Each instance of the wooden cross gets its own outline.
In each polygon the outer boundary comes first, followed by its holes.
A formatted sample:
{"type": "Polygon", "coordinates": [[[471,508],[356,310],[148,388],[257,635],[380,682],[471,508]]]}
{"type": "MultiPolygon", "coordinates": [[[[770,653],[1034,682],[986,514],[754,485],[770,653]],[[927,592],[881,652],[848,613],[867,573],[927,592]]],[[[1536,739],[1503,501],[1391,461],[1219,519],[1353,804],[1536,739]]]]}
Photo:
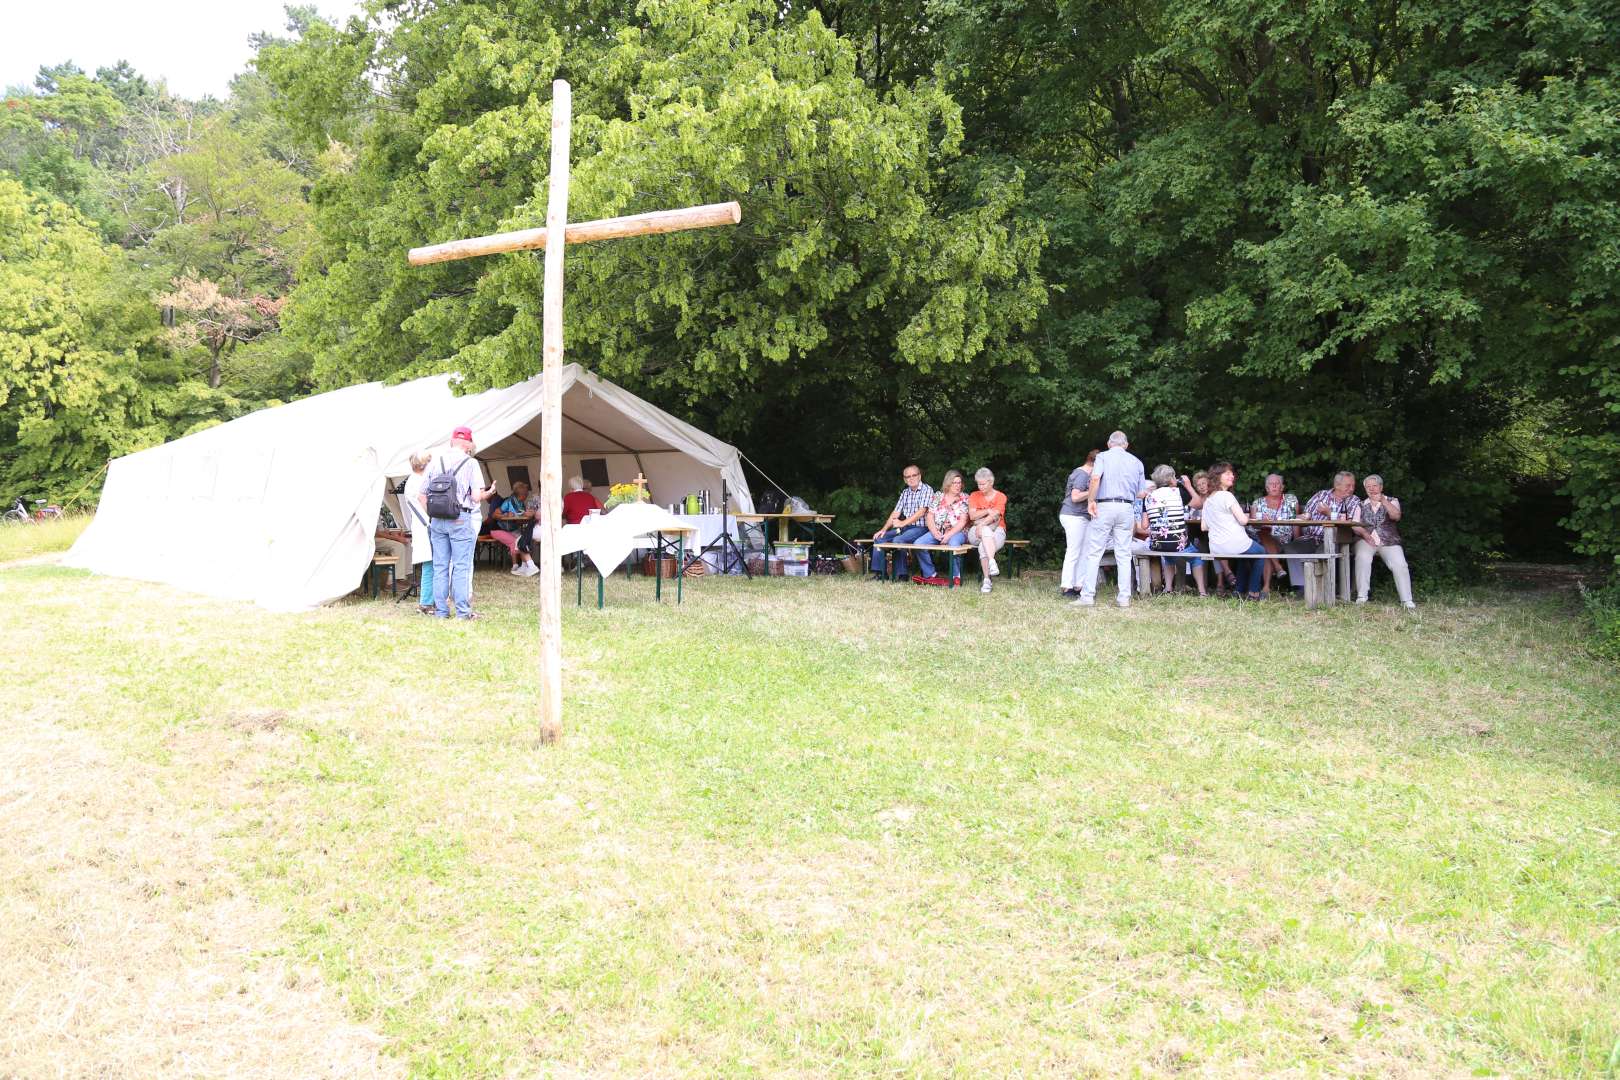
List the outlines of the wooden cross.
{"type": "MultiPolygon", "coordinates": [[[[563,350],[563,255],[566,244],[677,231],[739,223],[740,206],[733,202],[570,224],[567,220],[571,126],[571,86],[564,80],[553,81],[549,189],[545,228],[503,233],[410,249],[408,263],[418,266],[491,254],[544,248],[542,392],[541,489],[544,511],[540,528],[542,544],[540,595],[540,735],[543,741],[555,741],[561,733],[561,558],[557,551],[561,508],[561,373],[563,350]],[[563,243],[549,244],[548,237],[561,236],[563,243]]],[[[646,483],[638,472],[638,487],[646,483]]]]}
{"type": "Polygon", "coordinates": [[[638,501],[646,501],[647,497],[647,493],[646,489],[647,481],[643,474],[638,469],[638,473],[632,482],[638,487],[638,501]]]}

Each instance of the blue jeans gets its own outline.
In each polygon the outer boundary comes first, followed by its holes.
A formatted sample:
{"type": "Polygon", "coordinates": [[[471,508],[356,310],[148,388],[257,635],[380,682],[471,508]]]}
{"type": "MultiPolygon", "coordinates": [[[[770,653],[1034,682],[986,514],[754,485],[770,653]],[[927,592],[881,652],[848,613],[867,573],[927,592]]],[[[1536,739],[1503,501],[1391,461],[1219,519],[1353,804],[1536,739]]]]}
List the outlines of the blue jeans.
{"type": "MultiPolygon", "coordinates": [[[[929,535],[927,527],[918,523],[904,528],[890,529],[880,533],[874,543],[918,543],[920,539],[929,535]]],[[[874,547],[871,558],[871,568],[874,573],[880,575],[884,573],[887,553],[874,547]]],[[[905,577],[909,566],[907,552],[895,552],[895,569],[899,577],[905,577]]]]}
{"type": "MultiPolygon", "coordinates": [[[[1230,562],[1237,584],[1237,591],[1241,596],[1259,593],[1262,579],[1263,561],[1256,559],[1235,559],[1230,562]]],[[[1243,554],[1263,554],[1265,549],[1257,542],[1252,541],[1243,554]]]]}
{"type": "MultiPolygon", "coordinates": [[[[937,546],[953,546],[961,544],[965,530],[953,533],[941,540],[936,539],[925,529],[925,535],[915,541],[916,543],[937,546]]],[[[918,561],[922,576],[930,578],[936,576],[935,569],[931,553],[924,551],[917,551],[918,561]]]]}
{"type": "Polygon", "coordinates": [[[460,518],[450,521],[434,518],[429,526],[433,555],[433,604],[439,617],[450,618],[449,600],[453,598],[457,616],[465,619],[471,615],[472,562],[478,533],[477,515],[465,512],[460,518]]]}

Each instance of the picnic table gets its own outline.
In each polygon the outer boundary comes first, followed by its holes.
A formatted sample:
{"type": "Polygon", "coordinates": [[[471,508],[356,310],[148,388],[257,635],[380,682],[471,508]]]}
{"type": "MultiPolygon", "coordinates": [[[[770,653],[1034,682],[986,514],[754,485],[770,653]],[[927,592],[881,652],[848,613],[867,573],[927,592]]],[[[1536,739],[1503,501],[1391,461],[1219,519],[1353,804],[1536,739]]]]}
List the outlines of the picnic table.
{"type": "MultiPolygon", "coordinates": [[[[662,592],[664,553],[671,552],[675,555],[677,604],[682,603],[683,595],[686,541],[687,536],[698,533],[699,529],[694,526],[676,526],[672,525],[637,537],[636,539],[652,539],[652,544],[638,545],[632,549],[632,556],[625,564],[627,579],[633,576],[634,552],[651,547],[653,553],[655,588],[655,602],[661,602],[662,592]],[[667,540],[666,536],[675,536],[673,541],[667,540]]],[[[576,606],[582,606],[584,567],[588,559],[584,552],[577,552],[576,557],[576,606]]],[[[605,601],[605,576],[598,570],[597,608],[603,608],[605,601]]]]}
{"type": "Polygon", "coordinates": [[[730,515],[735,521],[762,524],[768,521],[776,521],[778,525],[778,541],[784,543],[791,542],[790,530],[793,523],[803,523],[812,525],[832,523],[835,515],[808,513],[780,512],[778,513],[738,513],[730,515]]]}
{"type": "MultiPolygon", "coordinates": [[[[1350,521],[1335,521],[1311,518],[1259,519],[1251,517],[1251,528],[1286,527],[1322,527],[1322,553],[1264,553],[1257,555],[1223,555],[1204,552],[1146,552],[1135,555],[1138,572],[1138,591],[1145,594],[1149,576],[1147,572],[1150,559],[1156,558],[1217,560],[1222,559],[1268,559],[1305,564],[1316,562],[1328,562],[1320,600],[1324,606],[1333,607],[1341,594],[1347,598],[1351,595],[1351,576],[1350,557],[1352,545],[1344,542],[1352,537],[1350,530],[1358,523],[1350,521]]],[[[1311,600],[1309,581],[1307,577],[1308,590],[1307,601],[1311,600]]],[[[1203,524],[1201,519],[1188,524],[1203,524]]]]}

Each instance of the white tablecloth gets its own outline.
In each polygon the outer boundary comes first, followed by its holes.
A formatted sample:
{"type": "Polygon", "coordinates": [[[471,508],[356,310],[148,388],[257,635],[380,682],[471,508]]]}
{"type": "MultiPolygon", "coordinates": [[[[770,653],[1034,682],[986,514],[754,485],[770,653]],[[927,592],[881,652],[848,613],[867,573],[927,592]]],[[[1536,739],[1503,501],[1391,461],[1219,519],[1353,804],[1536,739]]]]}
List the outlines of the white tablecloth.
{"type": "MultiPolygon", "coordinates": [[[[686,534],[686,548],[689,554],[710,544],[720,537],[722,526],[722,514],[716,513],[695,515],[679,514],[672,516],[677,520],[698,530],[697,534],[686,534]]],[[[717,549],[706,554],[704,560],[711,572],[719,572],[721,551],[717,549]]],[[[726,529],[733,538],[738,537],[736,520],[728,515],[724,518],[726,529]]],[[[644,550],[653,545],[649,542],[641,545],[644,550]]]]}

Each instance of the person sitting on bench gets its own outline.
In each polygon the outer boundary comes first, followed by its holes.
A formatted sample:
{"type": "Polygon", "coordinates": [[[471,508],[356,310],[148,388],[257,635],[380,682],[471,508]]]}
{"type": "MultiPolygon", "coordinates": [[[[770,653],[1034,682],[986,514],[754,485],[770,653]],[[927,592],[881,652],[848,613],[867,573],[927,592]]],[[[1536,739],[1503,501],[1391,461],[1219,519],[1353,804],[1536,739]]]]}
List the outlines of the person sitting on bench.
{"type": "MultiPolygon", "coordinates": [[[[938,495],[925,516],[925,520],[929,535],[918,539],[917,544],[949,547],[961,545],[969,520],[969,505],[963,493],[963,475],[955,468],[946,471],[938,495]]],[[[936,575],[931,552],[918,551],[918,561],[922,574],[915,579],[919,584],[944,585],[944,580],[936,575]]]]}
{"type": "Polygon", "coordinates": [[[980,467],[975,474],[977,490],[968,497],[971,524],[967,532],[967,542],[977,546],[981,562],[982,578],[981,592],[989,593],[992,588],[992,578],[1000,574],[994,555],[1005,545],[1007,535],[1005,526],[1007,501],[1005,494],[995,489],[993,472],[988,467],[980,467]]]}
{"type": "Polygon", "coordinates": [[[540,573],[531,556],[533,531],[538,520],[539,498],[531,495],[527,481],[519,480],[513,484],[512,494],[502,501],[493,515],[495,527],[490,533],[491,537],[506,546],[512,558],[511,573],[516,576],[533,576],[540,573]]]}
{"type": "MultiPolygon", "coordinates": [[[[1225,462],[1210,467],[1209,474],[1216,491],[1204,500],[1203,521],[1209,537],[1211,551],[1215,556],[1263,554],[1264,550],[1246,531],[1250,518],[1231,491],[1236,479],[1235,469],[1225,462]]],[[[1235,558],[1232,562],[1236,583],[1236,595],[1241,599],[1258,601],[1260,597],[1261,560],[1235,558]]]]}
{"type": "MultiPolygon", "coordinates": [[[[928,534],[928,528],[923,520],[936,498],[934,489],[923,482],[920,467],[915,464],[907,464],[901,473],[904,484],[894,508],[883,525],[872,536],[873,543],[916,543],[928,534]]],[[[884,578],[885,558],[889,553],[873,547],[871,558],[871,569],[875,579],[884,578]]],[[[908,568],[907,551],[894,552],[897,575],[905,578],[908,568]]]]}

